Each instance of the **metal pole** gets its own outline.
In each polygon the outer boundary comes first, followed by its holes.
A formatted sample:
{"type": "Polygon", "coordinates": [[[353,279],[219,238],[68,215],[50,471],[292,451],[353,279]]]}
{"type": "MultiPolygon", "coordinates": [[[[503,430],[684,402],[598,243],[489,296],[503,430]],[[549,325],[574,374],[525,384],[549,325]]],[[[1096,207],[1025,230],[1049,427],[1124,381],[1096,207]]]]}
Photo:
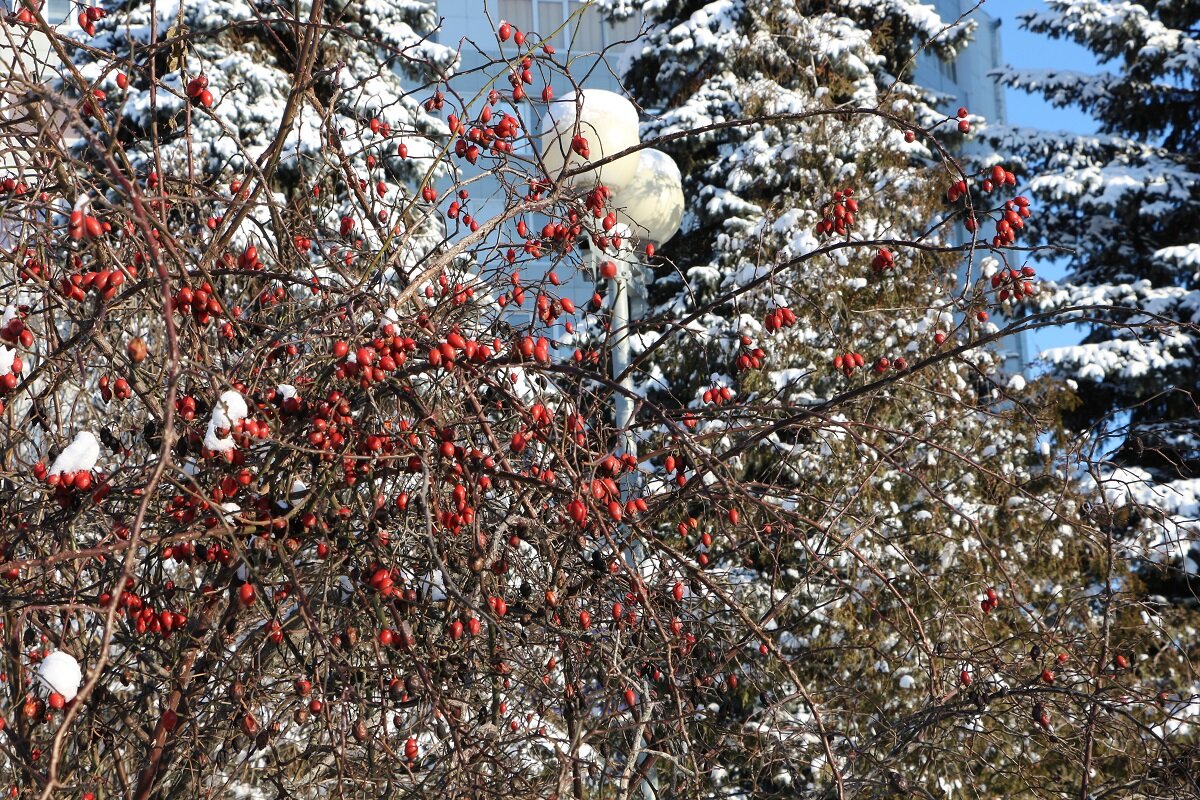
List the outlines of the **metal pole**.
{"type": "MultiPolygon", "coordinates": [[[[632,343],[630,339],[630,297],[635,288],[633,284],[641,279],[638,254],[627,243],[627,238],[613,258],[617,271],[609,286],[611,353],[612,378],[620,385],[614,400],[614,419],[619,439],[619,454],[637,457],[637,441],[632,428],[635,404],[632,376],[628,370],[632,360],[632,343]]],[[[624,557],[631,570],[640,575],[645,554],[642,542],[627,529],[628,536],[624,557]]],[[[643,800],[656,800],[658,793],[657,766],[652,766],[639,783],[638,790],[643,800]]],[[[635,472],[627,476],[622,483],[623,500],[629,500],[637,491],[637,476],[635,472]]],[[[593,247],[593,265],[596,270],[608,256],[593,247]]],[[[638,758],[638,770],[648,757],[644,751],[638,758]]]]}
{"type": "Polygon", "coordinates": [[[637,457],[637,444],[632,429],[634,411],[633,382],[628,370],[631,361],[630,322],[630,282],[635,279],[633,265],[627,257],[627,248],[623,246],[614,259],[617,269],[616,277],[611,280],[609,292],[611,306],[610,335],[615,337],[611,349],[612,377],[619,383],[620,389],[615,396],[615,424],[619,432],[621,455],[628,454],[637,457]]]}

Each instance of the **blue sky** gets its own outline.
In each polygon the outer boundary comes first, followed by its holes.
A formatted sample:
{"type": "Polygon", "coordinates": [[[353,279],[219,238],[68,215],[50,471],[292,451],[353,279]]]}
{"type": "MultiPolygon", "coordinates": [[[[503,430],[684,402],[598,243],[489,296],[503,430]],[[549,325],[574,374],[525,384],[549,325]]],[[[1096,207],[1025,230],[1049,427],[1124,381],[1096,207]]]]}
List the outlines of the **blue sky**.
{"type": "MultiPolygon", "coordinates": [[[[1045,3],[1040,0],[986,0],[983,10],[1002,20],[1001,35],[1003,58],[1008,65],[1017,68],[1053,68],[1092,72],[1101,70],[1091,52],[1073,43],[1022,30],[1016,17],[1022,12],[1045,9],[1045,3]]],[[[1095,120],[1073,108],[1056,109],[1040,97],[1009,89],[1005,92],[1009,124],[1046,129],[1090,133],[1095,131],[1095,120]]],[[[1041,350],[1078,343],[1081,335],[1077,330],[1064,328],[1039,330],[1029,336],[1030,351],[1035,354],[1041,350]]],[[[1039,271],[1047,277],[1054,278],[1062,274],[1061,266],[1050,264],[1039,265],[1039,271]]]]}
{"type": "MultiPolygon", "coordinates": [[[[1090,51],[1071,42],[1052,39],[1044,35],[1031,33],[1020,28],[1017,17],[1021,12],[1045,10],[1045,3],[1038,0],[985,0],[984,11],[1002,20],[1001,37],[1004,61],[1015,68],[1052,68],[1096,72],[1101,71],[1090,51]]],[[[1075,109],[1056,109],[1038,97],[1009,89],[1006,94],[1009,123],[1049,129],[1058,129],[1089,133],[1096,129],[1091,118],[1075,109]]]]}

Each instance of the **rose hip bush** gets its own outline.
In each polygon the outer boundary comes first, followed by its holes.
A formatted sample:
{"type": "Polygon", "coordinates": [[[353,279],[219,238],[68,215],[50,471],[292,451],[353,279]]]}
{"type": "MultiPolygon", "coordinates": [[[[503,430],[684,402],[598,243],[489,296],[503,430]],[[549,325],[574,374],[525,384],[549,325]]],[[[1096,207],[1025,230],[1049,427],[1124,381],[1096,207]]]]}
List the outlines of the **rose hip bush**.
{"type": "MultiPolygon", "coordinates": [[[[562,57],[535,33],[498,22],[494,86],[477,97],[457,91],[450,51],[419,38],[384,7],[223,2],[194,8],[108,1],[55,30],[32,2],[3,19],[3,34],[24,54],[2,91],[0,402],[4,407],[0,532],[3,620],[0,774],[15,797],[361,796],[688,797],[718,792],[900,795],[941,776],[1052,790],[1054,775],[1085,776],[1099,766],[1158,791],[1194,792],[1193,690],[1173,610],[1142,606],[1123,556],[1106,535],[1103,498],[1085,503],[1074,490],[1072,452],[1033,476],[991,468],[984,442],[956,441],[947,457],[1013,524],[950,568],[951,535],[895,510],[908,535],[877,561],[859,538],[873,522],[849,511],[912,442],[884,410],[902,405],[944,417],[990,415],[1034,433],[1003,442],[1032,450],[1063,387],[1019,397],[942,379],[949,363],[987,379],[1001,335],[1054,320],[1014,311],[1037,287],[1015,250],[1030,207],[1002,166],[966,174],[938,142],[941,131],[970,130],[965,114],[931,123],[871,107],[830,115],[832,125],[871,117],[930,144],[929,185],[945,227],[995,233],[960,247],[944,237],[857,235],[875,190],[852,186],[809,199],[818,247],[777,264],[760,283],[852,255],[866,275],[898,274],[913,252],[1005,264],[964,285],[917,349],[860,353],[852,340],[822,370],[832,394],[806,407],[715,379],[692,404],[637,403],[641,458],[626,453],[612,421],[608,312],[600,285],[590,303],[573,302],[561,285],[613,276],[583,272],[588,248],[615,257],[624,233],[612,224],[621,198],[579,176],[545,175],[532,152],[546,100],[579,86],[562,57]],[[757,449],[782,436],[797,445],[824,440],[827,474],[809,483],[757,449]],[[474,190],[489,172],[503,201],[476,218],[474,190]],[[997,309],[1016,320],[1005,331],[985,324],[997,309]],[[1055,540],[1058,572],[1036,559],[1055,540]],[[274,90],[280,107],[254,110],[274,90]]],[[[752,374],[788,354],[783,336],[815,326],[810,310],[772,305],[716,371],[752,374]]],[[[756,287],[746,284],[679,318],[659,311],[656,323],[684,326],[756,287]]],[[[937,505],[957,502],[933,473],[909,469],[937,505]]],[[[576,154],[590,150],[582,129],[571,140],[576,154]]]]}

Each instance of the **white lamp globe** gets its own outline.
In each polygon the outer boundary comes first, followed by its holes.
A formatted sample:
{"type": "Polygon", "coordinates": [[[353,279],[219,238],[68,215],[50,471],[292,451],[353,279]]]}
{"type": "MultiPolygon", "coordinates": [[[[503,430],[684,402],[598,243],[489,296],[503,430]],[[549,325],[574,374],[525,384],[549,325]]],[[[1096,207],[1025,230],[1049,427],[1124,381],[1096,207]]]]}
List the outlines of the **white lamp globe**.
{"type": "MultiPolygon", "coordinates": [[[[556,180],[565,169],[573,169],[636,146],[639,142],[639,124],[637,111],[629,100],[613,92],[588,88],[577,93],[572,92],[549,104],[548,112],[543,119],[540,140],[542,158],[548,177],[556,180]],[[587,141],[588,155],[587,159],[572,149],[572,140],[577,133],[587,141]]],[[[638,153],[633,153],[601,167],[575,175],[570,180],[571,184],[604,185],[618,193],[635,178],[638,168],[638,153]]]]}
{"type": "Polygon", "coordinates": [[[653,149],[642,149],[640,153],[635,177],[615,198],[618,219],[628,225],[637,239],[661,245],[672,237],[680,228],[685,206],[681,173],[677,165],[668,154],[653,149]]]}

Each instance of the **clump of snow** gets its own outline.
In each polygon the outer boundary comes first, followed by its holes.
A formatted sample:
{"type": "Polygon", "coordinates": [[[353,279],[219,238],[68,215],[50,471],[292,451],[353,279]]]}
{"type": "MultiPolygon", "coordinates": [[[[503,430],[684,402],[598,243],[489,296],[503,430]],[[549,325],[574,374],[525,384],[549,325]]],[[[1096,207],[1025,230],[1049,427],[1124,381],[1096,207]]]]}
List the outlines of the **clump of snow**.
{"type": "Polygon", "coordinates": [[[211,451],[227,452],[235,447],[231,432],[236,426],[248,416],[248,406],[243,396],[235,390],[228,390],[222,394],[214,406],[204,441],[204,446],[211,451]]]}
{"type": "Polygon", "coordinates": [[[52,464],[49,471],[49,475],[66,474],[74,474],[80,472],[89,472],[94,468],[100,453],[100,443],[96,436],[88,431],[80,431],[75,438],[57,457],[52,464]]]}
{"type": "Polygon", "coordinates": [[[16,350],[4,346],[0,346],[0,375],[4,375],[12,371],[12,367],[17,355],[16,350]]]}
{"type": "Polygon", "coordinates": [[[62,695],[67,702],[74,699],[82,682],[82,670],[77,660],[68,653],[61,651],[54,651],[44,658],[39,665],[37,673],[37,678],[52,691],[62,695]]]}

